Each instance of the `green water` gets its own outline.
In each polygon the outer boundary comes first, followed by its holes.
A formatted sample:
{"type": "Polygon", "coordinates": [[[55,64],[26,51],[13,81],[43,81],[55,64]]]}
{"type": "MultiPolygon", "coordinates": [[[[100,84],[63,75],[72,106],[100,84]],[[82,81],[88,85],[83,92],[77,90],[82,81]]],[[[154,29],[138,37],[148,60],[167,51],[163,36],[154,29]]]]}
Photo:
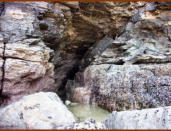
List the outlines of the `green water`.
{"type": "Polygon", "coordinates": [[[99,122],[105,119],[105,117],[111,112],[108,112],[108,111],[101,108],[94,104],[93,105],[87,104],[81,104],[77,103],[79,104],[75,104],[68,106],[69,110],[73,113],[76,119],[76,120],[81,122],[89,118],[93,118],[94,119],[98,122],[99,122]]]}

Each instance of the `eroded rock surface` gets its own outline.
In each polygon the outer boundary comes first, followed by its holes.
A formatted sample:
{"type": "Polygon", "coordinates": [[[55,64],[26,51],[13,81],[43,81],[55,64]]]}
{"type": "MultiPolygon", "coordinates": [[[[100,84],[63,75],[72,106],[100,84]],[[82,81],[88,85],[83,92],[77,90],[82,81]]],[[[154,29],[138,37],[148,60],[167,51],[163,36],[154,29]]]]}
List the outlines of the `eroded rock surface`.
{"type": "Polygon", "coordinates": [[[111,113],[103,122],[109,130],[110,129],[171,129],[171,108],[170,106],[168,107],[164,107],[149,109],[138,110],[126,111],[117,112],[115,111],[111,113]]]}
{"type": "Polygon", "coordinates": [[[1,27],[0,35],[1,39],[0,50],[0,56],[2,59],[1,69],[3,80],[1,81],[3,90],[2,91],[2,95],[8,96],[8,104],[21,98],[22,96],[40,91],[55,91],[54,84],[54,66],[51,61],[53,52],[50,48],[46,46],[46,42],[43,41],[44,32],[41,32],[41,28],[38,28],[39,22],[36,23],[37,19],[36,11],[42,12],[46,12],[48,9],[48,3],[44,2],[35,4],[31,3],[19,2],[4,2],[2,11],[0,19],[1,19],[0,23],[1,27]],[[34,5],[33,7],[30,5],[34,5]]]}
{"type": "MultiPolygon", "coordinates": [[[[64,31],[66,35],[59,46],[55,51],[54,62],[56,67],[55,69],[55,73],[56,87],[62,87],[61,90],[66,85],[67,79],[73,79],[74,75],[79,69],[78,67],[81,65],[81,61],[87,51],[92,49],[95,42],[101,39],[108,34],[111,38],[115,38],[116,34],[122,33],[122,28],[128,21],[132,15],[138,11],[138,9],[143,7],[145,3],[141,2],[136,3],[132,2],[114,3],[116,2],[90,2],[92,3],[86,2],[61,2],[55,4],[55,7],[61,9],[64,15],[64,18],[68,23],[64,31]]],[[[86,65],[88,63],[83,63],[86,65]]]]}
{"type": "Polygon", "coordinates": [[[0,128],[3,129],[56,129],[57,125],[61,124],[68,125],[72,124],[75,120],[73,115],[67,108],[60,99],[55,93],[49,92],[43,93],[45,92],[39,92],[41,93],[36,93],[31,95],[25,96],[18,101],[0,109],[0,128]]]}
{"type": "MultiPolygon", "coordinates": [[[[85,84],[82,88],[85,94],[89,91],[90,102],[94,98],[99,105],[112,111],[113,110],[137,109],[155,107],[163,106],[167,106],[171,104],[171,64],[139,65],[124,65],[122,66],[118,65],[114,65],[105,64],[97,66],[93,65],[86,69],[83,75],[83,80],[85,84]]],[[[81,100],[86,97],[86,96],[77,91],[79,87],[76,87],[74,91],[72,99],[81,102],[85,102],[81,100]]]]}
{"type": "Polygon", "coordinates": [[[101,39],[106,35],[108,35],[115,39],[116,34],[119,34],[123,32],[122,26],[126,24],[132,15],[136,13],[141,8],[145,5],[145,2],[136,2],[138,3],[130,2],[117,3],[113,2],[95,2],[91,3],[87,2],[1,2],[0,7],[0,20],[1,30],[0,35],[2,35],[3,39],[2,43],[6,45],[7,51],[6,49],[5,57],[9,58],[7,65],[11,59],[19,59],[27,61],[36,62],[40,62],[44,59],[38,60],[42,53],[45,53],[42,55],[50,55],[50,59],[45,58],[43,64],[47,67],[52,61],[55,67],[54,74],[55,85],[56,89],[63,90],[65,93],[64,87],[68,79],[73,79],[74,74],[78,71],[78,67],[80,64],[82,58],[86,52],[96,41],[101,39]],[[34,50],[34,48],[38,48],[40,47],[46,50],[48,46],[55,51],[54,56],[51,50],[47,53],[48,52],[34,53],[28,50],[34,50]],[[23,44],[20,48],[24,49],[19,49],[17,44],[23,44]],[[30,45],[27,47],[24,45],[30,45]],[[21,51],[14,51],[19,50],[21,51]]]}
{"type": "Polygon", "coordinates": [[[89,94],[90,100],[95,98],[96,102],[101,106],[109,110],[117,110],[149,108],[152,107],[167,106],[171,105],[171,74],[170,70],[171,66],[170,63],[171,53],[170,46],[171,42],[170,37],[170,27],[171,14],[170,9],[171,7],[169,3],[161,3],[156,2],[152,3],[147,3],[145,7],[140,9],[138,13],[132,16],[130,20],[126,25],[122,34],[112,41],[112,39],[106,38],[100,41],[95,46],[85,57],[82,62],[89,61],[90,65],[83,71],[77,74],[74,81],[68,81],[67,88],[71,87],[70,92],[74,95],[69,95],[72,99],[83,103],[86,98],[86,92],[89,94]],[[109,44],[106,48],[102,43],[109,44]],[[98,51],[103,52],[98,54],[98,51]],[[84,95],[82,92],[84,89],[84,95]]]}
{"type": "Polygon", "coordinates": [[[4,94],[10,97],[9,102],[14,101],[24,95],[25,95],[40,91],[55,91],[54,85],[53,73],[54,67],[52,63],[48,62],[50,57],[50,53],[52,52],[49,48],[45,47],[37,46],[31,46],[23,44],[24,43],[17,42],[17,44],[15,43],[10,43],[6,44],[5,55],[4,53],[5,60],[5,64],[3,68],[4,68],[3,90],[3,94],[4,94]]]}
{"type": "MultiPolygon", "coordinates": [[[[54,91],[65,97],[65,93],[69,94],[69,98],[77,102],[85,103],[95,101],[102,107],[111,111],[116,110],[121,110],[138,109],[171,105],[171,64],[171,48],[171,4],[166,2],[0,2],[0,85],[1,83],[0,103],[5,102],[9,103],[17,100],[23,96],[41,91],[54,91]],[[6,101],[2,100],[2,96],[9,99],[6,101]]],[[[36,126],[32,126],[30,120],[27,125],[23,121],[19,121],[21,128],[38,128],[42,126],[41,123],[36,126]]],[[[58,128],[51,123],[43,126],[43,128],[58,128]]],[[[8,126],[13,126],[12,118],[8,126]]]]}
{"type": "Polygon", "coordinates": [[[145,64],[152,63],[167,63],[171,61],[171,52],[170,48],[171,42],[170,36],[171,24],[170,26],[171,17],[170,6],[166,4],[164,9],[163,7],[162,9],[162,5],[154,5],[152,6],[156,6],[153,10],[149,10],[148,7],[151,6],[147,4],[145,9],[140,11],[139,13],[132,17],[130,21],[126,24],[124,33],[114,40],[112,45],[107,48],[94,62],[94,64],[104,64],[102,63],[108,64],[106,63],[113,64],[118,64],[120,65],[125,63],[140,64],[147,63],[145,64]]]}

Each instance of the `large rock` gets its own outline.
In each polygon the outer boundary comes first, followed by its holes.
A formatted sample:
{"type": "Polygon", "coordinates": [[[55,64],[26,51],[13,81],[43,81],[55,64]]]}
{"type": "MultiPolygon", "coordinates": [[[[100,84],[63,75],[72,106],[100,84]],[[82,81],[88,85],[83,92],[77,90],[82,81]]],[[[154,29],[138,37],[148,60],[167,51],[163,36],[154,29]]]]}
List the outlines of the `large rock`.
{"type": "MultiPolygon", "coordinates": [[[[98,104],[104,108],[112,111],[113,110],[138,109],[151,107],[168,106],[171,104],[171,64],[167,64],[145,65],[114,65],[105,64],[101,65],[94,65],[90,66],[86,69],[82,75],[83,84],[78,86],[83,86],[82,90],[89,92],[90,100],[95,99],[98,104]]],[[[73,93],[72,98],[74,100],[80,100],[79,102],[83,103],[82,99],[86,97],[77,89],[81,88],[76,86],[71,93],[73,93]]],[[[81,83],[77,77],[76,78],[75,83],[81,83]]],[[[76,85],[72,85],[71,88],[76,85]]],[[[86,94],[86,92],[83,93],[86,94]]]]}
{"type": "Polygon", "coordinates": [[[126,25],[123,32],[114,40],[108,37],[103,38],[102,40],[96,43],[92,50],[87,53],[83,60],[83,64],[87,62],[91,65],[84,70],[76,75],[74,82],[68,81],[67,86],[66,84],[67,89],[71,88],[73,89],[69,91],[74,95],[69,95],[76,100],[84,103],[85,96],[82,92],[83,90],[87,92],[91,98],[90,97],[90,101],[95,98],[96,102],[101,106],[109,110],[114,110],[137,109],[152,107],[167,106],[171,105],[171,70],[171,52],[170,48],[171,44],[170,35],[170,26],[171,14],[170,9],[171,7],[169,3],[157,2],[151,2],[153,3],[148,3],[135,14],[126,25]],[[85,88],[78,88],[83,87],[85,88]]]}
{"type": "MultiPolygon", "coordinates": [[[[25,95],[40,91],[55,91],[54,84],[54,67],[51,59],[53,52],[50,48],[46,46],[47,43],[43,40],[44,36],[53,31],[51,29],[53,25],[54,32],[56,26],[53,24],[47,28],[48,32],[49,33],[41,32],[41,26],[39,29],[39,23],[37,20],[38,15],[35,11],[45,13],[48,9],[48,3],[44,2],[36,3],[14,2],[15,3],[6,2],[2,5],[4,9],[1,14],[0,19],[1,19],[0,23],[1,27],[0,36],[0,42],[3,44],[0,44],[0,56],[3,60],[3,68],[1,65],[1,72],[0,77],[4,77],[0,84],[3,85],[2,95],[9,96],[6,104],[15,101],[25,95]]],[[[48,20],[51,21],[53,20],[48,20]]]]}
{"type": "Polygon", "coordinates": [[[75,122],[74,116],[73,115],[67,108],[56,94],[51,92],[43,93],[45,92],[39,92],[41,93],[36,93],[31,95],[25,96],[17,102],[0,109],[0,128],[3,129],[52,129],[56,129],[56,126],[60,124],[68,124],[68,125],[74,122],[75,122]]]}
{"type": "MultiPolygon", "coordinates": [[[[38,42],[38,44],[36,45],[28,45],[31,43],[27,42],[25,45],[23,42],[19,42],[15,43],[10,43],[6,44],[5,52],[3,57],[5,57],[5,63],[3,69],[4,69],[3,90],[3,94],[7,95],[10,99],[8,99],[8,102],[16,101],[17,99],[21,98],[21,96],[33,93],[39,91],[55,91],[54,85],[53,72],[54,68],[53,64],[49,62],[51,50],[45,46],[43,42],[38,42]]],[[[0,45],[0,49],[3,49],[3,45],[0,45]]]]}
{"type": "Polygon", "coordinates": [[[117,112],[115,111],[106,118],[103,122],[106,125],[107,129],[171,129],[171,106],[167,107],[164,107],[148,109],[139,110],[125,111],[117,112]]]}
{"type": "Polygon", "coordinates": [[[61,21],[61,17],[60,16],[61,14],[59,9],[54,8],[52,3],[44,2],[4,2],[3,6],[4,10],[2,10],[1,19],[1,23],[0,21],[1,27],[1,32],[2,32],[5,39],[6,43],[19,41],[30,38],[37,38],[46,39],[46,42],[50,44],[50,39],[55,36],[56,39],[59,39],[63,34],[58,32],[62,32],[59,26],[55,26],[58,25],[61,21]]]}
{"type": "Polygon", "coordinates": [[[152,5],[154,4],[148,5],[147,3],[146,8],[145,8],[138,13],[132,17],[130,21],[126,24],[125,29],[125,30],[120,36],[116,38],[110,46],[101,54],[97,56],[96,55],[96,60],[92,63],[97,64],[118,64],[120,65],[130,63],[128,64],[159,63],[166,63],[171,62],[171,41],[170,36],[171,30],[170,26],[171,26],[170,20],[171,22],[171,13],[169,4],[165,4],[165,5],[161,3],[161,4],[152,5]]]}

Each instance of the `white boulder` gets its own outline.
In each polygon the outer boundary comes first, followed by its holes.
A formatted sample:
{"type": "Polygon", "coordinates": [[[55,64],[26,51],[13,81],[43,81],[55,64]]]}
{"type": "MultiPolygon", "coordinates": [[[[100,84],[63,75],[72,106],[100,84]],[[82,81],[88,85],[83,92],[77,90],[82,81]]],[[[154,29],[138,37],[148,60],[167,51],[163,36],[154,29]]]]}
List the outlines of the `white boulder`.
{"type": "Polygon", "coordinates": [[[106,118],[103,122],[108,129],[171,129],[171,106],[169,106],[167,107],[154,108],[139,110],[125,111],[117,112],[115,111],[106,118]]]}
{"type": "Polygon", "coordinates": [[[5,129],[55,129],[56,125],[63,124],[70,124],[74,122],[75,122],[74,116],[73,115],[67,108],[56,94],[51,92],[41,92],[26,96],[25,96],[17,102],[13,103],[12,104],[0,109],[0,129],[4,128],[5,129]]]}

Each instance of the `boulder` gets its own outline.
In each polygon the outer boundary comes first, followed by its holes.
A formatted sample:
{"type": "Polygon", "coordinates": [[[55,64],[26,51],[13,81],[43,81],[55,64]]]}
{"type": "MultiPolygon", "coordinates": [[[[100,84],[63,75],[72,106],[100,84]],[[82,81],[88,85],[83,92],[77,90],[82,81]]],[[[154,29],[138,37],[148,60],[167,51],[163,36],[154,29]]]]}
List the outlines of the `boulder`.
{"type": "Polygon", "coordinates": [[[56,94],[51,92],[40,92],[31,95],[25,96],[18,101],[0,109],[0,128],[3,129],[56,129],[56,126],[60,124],[70,124],[74,122],[75,122],[74,116],[73,115],[67,108],[56,94]]]}
{"type": "MultiPolygon", "coordinates": [[[[119,111],[124,110],[135,109],[139,109],[155,107],[164,106],[170,106],[171,102],[171,63],[167,64],[161,64],[147,65],[143,64],[139,65],[121,65],[123,66],[117,65],[104,64],[98,65],[93,65],[86,68],[82,75],[82,81],[84,81],[84,85],[82,85],[81,91],[79,87],[73,88],[73,98],[81,103],[85,95],[81,95],[83,90],[89,90],[90,99],[89,103],[91,103],[94,98],[96,103],[100,106],[111,111],[115,110],[119,111]],[[77,92],[77,95],[74,93],[77,92]]],[[[79,83],[76,78],[74,83],[79,83]]]]}
{"type": "Polygon", "coordinates": [[[108,116],[107,117],[103,122],[108,129],[171,129],[171,106],[167,106],[169,107],[165,107],[146,109],[140,110],[124,111],[118,112],[114,111],[113,113],[108,116]]]}

